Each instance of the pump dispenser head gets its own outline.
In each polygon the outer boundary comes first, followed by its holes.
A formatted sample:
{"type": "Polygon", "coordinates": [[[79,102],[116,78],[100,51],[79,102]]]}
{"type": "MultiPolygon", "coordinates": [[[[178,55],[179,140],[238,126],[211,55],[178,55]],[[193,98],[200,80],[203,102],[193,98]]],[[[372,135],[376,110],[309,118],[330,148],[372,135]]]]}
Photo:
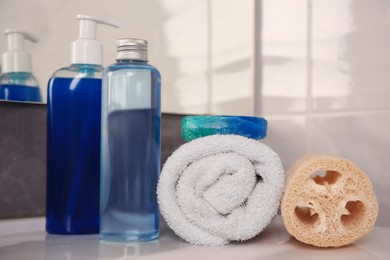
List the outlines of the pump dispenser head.
{"type": "Polygon", "coordinates": [[[97,24],[103,24],[111,26],[117,28],[120,26],[118,22],[109,19],[99,18],[89,16],[85,15],[77,15],[76,18],[79,22],[79,38],[72,42],[71,49],[71,64],[85,64],[102,65],[102,44],[96,40],[96,30],[97,24]]]}
{"type": "Polygon", "coordinates": [[[34,36],[29,33],[22,31],[14,29],[6,29],[4,32],[7,38],[8,44],[8,51],[2,54],[2,73],[17,72],[31,72],[31,56],[24,48],[24,40],[29,40],[34,43],[39,41],[34,36]]]}

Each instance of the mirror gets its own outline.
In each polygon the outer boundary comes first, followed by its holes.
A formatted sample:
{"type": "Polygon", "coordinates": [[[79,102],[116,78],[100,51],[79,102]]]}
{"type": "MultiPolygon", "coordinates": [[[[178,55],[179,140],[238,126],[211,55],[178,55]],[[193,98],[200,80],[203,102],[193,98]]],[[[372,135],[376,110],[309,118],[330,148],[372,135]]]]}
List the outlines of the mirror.
{"type": "Polygon", "coordinates": [[[231,0],[147,0],[140,1],[132,0],[101,1],[91,0],[76,1],[46,0],[27,1],[21,0],[2,0],[0,4],[0,53],[6,51],[6,41],[3,31],[9,27],[30,32],[38,38],[39,42],[35,44],[27,42],[25,46],[32,56],[33,73],[39,82],[44,103],[46,100],[48,79],[55,70],[70,65],[70,43],[78,37],[78,23],[75,18],[77,13],[114,19],[122,24],[120,29],[102,26],[98,27],[97,38],[104,46],[104,66],[113,63],[115,58],[115,43],[118,38],[127,37],[143,38],[149,41],[149,62],[159,69],[163,77],[162,94],[162,111],[173,113],[202,114],[253,114],[254,72],[254,25],[255,21],[254,0],[249,1],[231,0]]]}

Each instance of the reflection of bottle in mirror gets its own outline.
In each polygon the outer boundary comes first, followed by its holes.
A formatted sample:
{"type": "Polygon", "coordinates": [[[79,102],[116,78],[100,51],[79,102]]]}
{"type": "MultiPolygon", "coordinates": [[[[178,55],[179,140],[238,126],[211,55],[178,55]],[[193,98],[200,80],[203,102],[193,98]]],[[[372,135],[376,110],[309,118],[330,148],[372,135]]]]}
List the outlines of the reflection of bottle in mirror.
{"type": "Polygon", "coordinates": [[[143,241],[153,240],[159,236],[159,214],[157,202],[156,188],[160,170],[160,93],[161,79],[160,74],[156,68],[148,64],[147,53],[147,41],[139,39],[119,39],[117,43],[117,62],[105,69],[103,76],[102,111],[101,178],[100,238],[105,241],[118,242],[143,241]]]}
{"type": "Polygon", "coordinates": [[[41,102],[42,100],[39,86],[37,81],[31,72],[31,56],[24,48],[24,40],[29,40],[33,42],[37,42],[36,38],[30,34],[25,32],[13,29],[6,29],[5,32],[8,42],[8,51],[2,54],[2,74],[0,77],[0,99],[3,100],[19,101],[34,102],[41,102]]]}
{"type": "Polygon", "coordinates": [[[71,60],[71,66],[59,70],[54,73],[48,84],[48,117],[47,140],[47,172],[46,229],[49,233],[58,234],[76,234],[99,233],[99,198],[100,146],[101,94],[102,56],[102,44],[96,41],[96,24],[100,23],[118,27],[115,22],[104,19],[100,19],[78,14],[77,18],[80,23],[79,38],[72,43],[71,60]]]}

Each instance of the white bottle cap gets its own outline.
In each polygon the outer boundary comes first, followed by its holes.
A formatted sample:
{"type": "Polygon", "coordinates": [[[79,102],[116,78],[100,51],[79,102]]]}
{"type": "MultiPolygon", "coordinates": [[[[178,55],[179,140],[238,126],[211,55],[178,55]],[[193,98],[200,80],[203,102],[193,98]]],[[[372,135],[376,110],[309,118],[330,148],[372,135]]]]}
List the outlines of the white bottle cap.
{"type": "Polygon", "coordinates": [[[17,72],[31,72],[31,56],[24,48],[24,39],[29,40],[32,42],[36,42],[38,41],[34,36],[29,33],[14,29],[6,29],[4,32],[7,38],[8,44],[8,51],[2,54],[2,73],[17,72]]]}
{"type": "Polygon", "coordinates": [[[98,23],[113,26],[111,27],[119,28],[119,23],[115,21],[107,19],[99,18],[92,17],[84,15],[77,15],[76,18],[79,22],[79,38],[72,42],[71,49],[71,64],[87,64],[102,65],[102,44],[96,40],[96,26],[98,23]]]}

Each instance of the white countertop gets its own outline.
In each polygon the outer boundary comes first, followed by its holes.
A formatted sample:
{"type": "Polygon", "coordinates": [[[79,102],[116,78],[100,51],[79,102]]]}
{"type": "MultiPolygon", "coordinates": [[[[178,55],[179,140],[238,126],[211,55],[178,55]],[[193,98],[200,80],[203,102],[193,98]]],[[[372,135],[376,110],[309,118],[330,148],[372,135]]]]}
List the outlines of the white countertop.
{"type": "Polygon", "coordinates": [[[241,259],[308,259],[313,260],[334,259],[390,259],[390,228],[376,226],[370,234],[351,245],[336,249],[325,249],[317,248],[300,243],[289,235],[283,225],[282,219],[279,215],[262,233],[252,240],[242,243],[232,243],[228,245],[219,247],[193,246],[184,242],[165,226],[162,227],[160,239],[152,242],[137,244],[119,245],[100,243],[97,235],[64,236],[46,234],[44,227],[45,218],[35,218],[0,221],[0,260],[15,259],[19,260],[28,259],[82,260],[87,259],[129,259],[137,256],[141,259],[183,259],[187,260],[196,259],[241,259]]]}

